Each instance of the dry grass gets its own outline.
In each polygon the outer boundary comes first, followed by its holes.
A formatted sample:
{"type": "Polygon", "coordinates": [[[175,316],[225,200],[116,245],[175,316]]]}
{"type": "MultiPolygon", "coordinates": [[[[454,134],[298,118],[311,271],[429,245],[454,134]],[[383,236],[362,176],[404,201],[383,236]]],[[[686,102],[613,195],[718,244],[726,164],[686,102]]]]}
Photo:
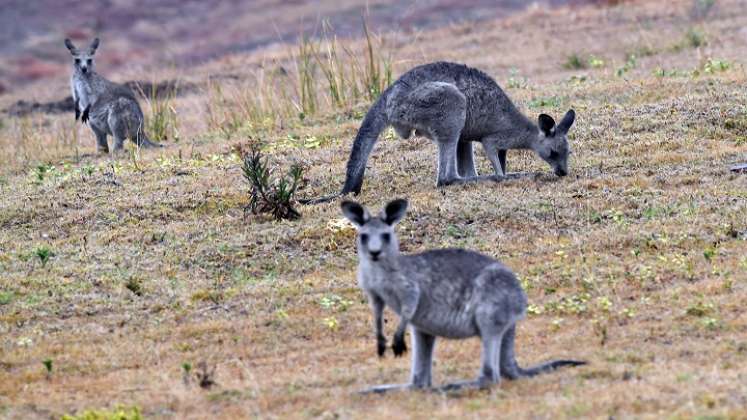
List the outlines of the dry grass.
{"type": "MultiPolygon", "coordinates": [[[[7,168],[0,177],[0,416],[18,418],[48,417],[100,408],[135,407],[147,417],[424,417],[543,417],[745,418],[747,402],[747,318],[743,307],[747,291],[747,179],[727,171],[728,164],[745,158],[747,80],[742,61],[747,43],[739,31],[747,22],[739,2],[722,1],[700,26],[709,42],[697,48],[673,48],[690,30],[689,2],[663,5],[655,2],[550,14],[536,10],[509,20],[394,37],[392,44],[395,71],[441,57],[484,67],[504,85],[513,77],[509,93],[526,112],[559,115],[572,105],[579,115],[572,132],[572,176],[435,189],[435,148],[425,140],[396,141],[383,137],[372,157],[361,200],[375,208],[393,197],[409,196],[413,208],[398,230],[405,253],[441,246],[464,246],[497,256],[518,273],[528,292],[532,313],[519,327],[517,353],[523,365],[561,356],[589,360],[589,366],[504,384],[490,391],[446,395],[409,393],[379,397],[354,394],[366,385],[406,380],[409,360],[376,359],[369,310],[355,284],[354,231],[342,224],[336,203],[301,208],[301,220],[279,222],[243,214],[249,198],[236,149],[250,140],[240,129],[229,138],[211,127],[206,109],[219,103],[209,93],[244,83],[248,89],[260,64],[292,55],[279,47],[206,65],[188,77],[204,84],[205,92],[174,99],[181,141],[163,150],[142,152],[116,161],[91,155],[95,143],[88,130],[74,127],[70,116],[5,120],[0,139],[7,168]],[[571,55],[600,57],[606,64],[579,71],[563,68],[571,55]],[[216,384],[203,389],[194,375],[202,361],[216,384]],[[651,50],[618,76],[633,50],[645,47],[651,50]],[[226,73],[238,74],[238,80],[211,77],[226,73]]],[[[341,112],[331,106],[304,120],[291,116],[262,128],[261,138],[276,165],[305,164],[309,185],[300,193],[311,196],[336,190],[342,183],[346,156],[366,103],[341,112]]],[[[436,382],[473,376],[478,366],[478,341],[440,341],[436,356],[436,382]]],[[[535,156],[518,152],[508,155],[511,170],[548,171],[535,156]]],[[[320,73],[319,94],[327,82],[320,73]]],[[[481,158],[482,173],[490,166],[481,158]]]]}

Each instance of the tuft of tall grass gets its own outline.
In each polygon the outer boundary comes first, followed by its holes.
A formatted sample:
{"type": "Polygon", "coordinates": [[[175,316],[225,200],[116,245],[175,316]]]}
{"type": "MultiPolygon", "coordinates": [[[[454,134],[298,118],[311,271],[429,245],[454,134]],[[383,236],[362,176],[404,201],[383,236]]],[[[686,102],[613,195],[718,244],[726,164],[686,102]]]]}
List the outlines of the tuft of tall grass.
{"type": "Polygon", "coordinates": [[[146,100],[149,112],[146,121],[146,132],[149,138],[156,141],[161,141],[170,140],[175,142],[179,142],[178,115],[174,105],[174,100],[176,96],[177,86],[175,86],[171,89],[163,96],[158,95],[157,83],[154,81],[151,85],[151,92],[148,93],[140,91],[142,95],[146,100]]]}
{"type": "Polygon", "coordinates": [[[298,78],[300,97],[301,111],[300,118],[302,119],[308,115],[313,115],[317,112],[316,77],[316,73],[315,58],[316,54],[314,44],[305,35],[301,40],[298,46],[298,78]]]}

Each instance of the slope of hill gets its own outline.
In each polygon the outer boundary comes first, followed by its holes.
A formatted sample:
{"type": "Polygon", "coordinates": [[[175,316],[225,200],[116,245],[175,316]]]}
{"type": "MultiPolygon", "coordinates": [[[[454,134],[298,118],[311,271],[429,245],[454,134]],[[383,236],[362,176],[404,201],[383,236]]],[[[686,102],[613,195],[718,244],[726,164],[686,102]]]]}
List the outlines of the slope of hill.
{"type": "MultiPolygon", "coordinates": [[[[557,116],[573,107],[579,115],[570,135],[573,151],[570,176],[559,179],[532,153],[510,152],[510,170],[543,172],[537,178],[435,189],[435,147],[425,139],[397,140],[387,132],[375,147],[360,199],[374,209],[393,197],[409,197],[413,208],[398,228],[404,253],[449,246],[468,247],[499,258],[519,275],[532,307],[517,331],[517,355],[522,366],[558,357],[588,360],[590,365],[518,381],[507,381],[488,391],[451,394],[424,393],[360,396],[354,392],[368,385],[406,381],[410,360],[376,357],[371,314],[355,282],[354,230],[342,222],[337,203],[300,207],[300,220],[279,222],[245,213],[249,187],[243,179],[239,154],[251,144],[261,146],[279,172],[298,162],[306,167],[304,197],[328,193],[340,188],[351,141],[369,104],[367,92],[352,93],[365,84],[367,40],[338,40],[342,74],[359,78],[344,84],[345,100],[335,101],[321,68],[330,44],[279,44],[224,55],[192,67],[99,69],[117,80],[182,80],[196,87],[182,96],[143,103],[149,122],[162,115],[171,122],[164,150],[131,150],[116,159],[94,155],[94,137],[70,115],[32,114],[22,118],[1,117],[0,145],[0,417],[45,418],[96,410],[135,410],[150,418],[320,417],[324,418],[389,417],[626,418],[742,418],[747,404],[747,316],[743,308],[747,287],[747,177],[727,171],[747,153],[747,77],[743,62],[747,48],[747,18],[742,0],[718,0],[705,19],[694,19],[693,1],[631,2],[607,8],[533,8],[508,17],[371,37],[374,63],[396,75],[417,64],[438,59],[466,62],[492,74],[525,113],[557,116]],[[302,53],[317,48],[320,61],[302,53]]],[[[441,341],[436,351],[435,382],[472,378],[479,364],[479,341],[441,341]]],[[[29,85],[35,98],[60,98],[68,90],[63,77],[29,85]]],[[[24,96],[13,92],[2,99],[3,106],[24,96]]],[[[480,172],[487,172],[490,164],[480,155],[480,172]]]]}

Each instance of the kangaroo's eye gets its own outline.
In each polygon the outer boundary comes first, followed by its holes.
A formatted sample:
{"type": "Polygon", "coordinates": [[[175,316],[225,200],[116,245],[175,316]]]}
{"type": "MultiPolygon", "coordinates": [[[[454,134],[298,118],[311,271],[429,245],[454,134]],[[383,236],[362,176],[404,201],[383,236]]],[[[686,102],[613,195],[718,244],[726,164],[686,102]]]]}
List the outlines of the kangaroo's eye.
{"type": "Polygon", "coordinates": [[[80,64],[80,59],[77,58],[74,60],[76,64],[80,64]]]}
{"type": "Polygon", "coordinates": [[[550,155],[549,156],[550,159],[556,159],[560,156],[559,155],[556,151],[551,151],[550,155]]]}
{"type": "Polygon", "coordinates": [[[386,243],[390,242],[391,238],[391,235],[388,233],[383,233],[381,236],[382,241],[386,243]]]}
{"type": "Polygon", "coordinates": [[[92,61],[91,59],[88,59],[86,60],[88,65],[91,65],[92,61]]]}
{"type": "Polygon", "coordinates": [[[366,243],[367,243],[369,238],[368,234],[364,234],[366,233],[360,235],[361,242],[365,244],[366,243]]]}

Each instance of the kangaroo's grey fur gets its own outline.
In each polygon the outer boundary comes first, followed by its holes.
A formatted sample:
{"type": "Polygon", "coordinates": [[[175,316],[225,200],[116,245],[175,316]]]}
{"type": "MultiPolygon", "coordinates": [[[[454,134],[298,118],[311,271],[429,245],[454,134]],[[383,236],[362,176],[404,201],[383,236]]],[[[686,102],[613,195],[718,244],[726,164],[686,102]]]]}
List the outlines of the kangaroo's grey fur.
{"type": "Polygon", "coordinates": [[[390,124],[399,136],[406,139],[414,133],[432,139],[438,146],[438,161],[437,182],[438,186],[486,178],[477,176],[473,159],[472,142],[481,143],[494,169],[493,179],[500,180],[507,174],[506,153],[508,149],[532,149],[551,166],[556,175],[565,176],[568,172],[568,157],[570,153],[567,134],[575,118],[575,111],[569,110],[557,126],[552,117],[541,113],[536,124],[519,112],[509,98],[491,77],[481,71],[464,65],[446,62],[436,62],[412,68],[383,92],[364,118],[354,142],[347,165],[346,179],[341,193],[305,202],[314,203],[328,201],[338,196],[350,193],[359,194],[361,189],[367,160],[381,132],[390,124]]]}
{"type": "Polygon", "coordinates": [[[72,94],[75,105],[75,119],[81,118],[82,123],[89,122],[90,126],[97,138],[97,150],[102,153],[109,153],[107,135],[112,135],[114,139],[114,152],[122,150],[125,139],[129,139],[139,146],[150,147],[162,147],[148,139],[144,131],[144,119],[142,111],[134,94],[129,87],[111,82],[94,71],[94,55],[100,43],[97,37],[86,51],[77,49],[69,39],[65,39],[65,45],[73,57],[73,73],[71,77],[71,86],[72,94]]]}
{"type": "Polygon", "coordinates": [[[401,255],[393,226],[405,215],[407,200],[396,200],[389,203],[378,217],[371,217],[365,208],[356,202],[346,201],[341,204],[343,215],[357,227],[358,277],[359,285],[367,294],[374,313],[378,355],[382,356],[386,349],[386,339],[383,333],[383,308],[388,306],[401,317],[391,345],[396,357],[407,351],[404,339],[406,326],[411,326],[413,353],[410,384],[372,387],[369,392],[384,392],[391,389],[412,388],[430,388],[432,358],[436,337],[457,338],[480,337],[482,341],[482,362],[477,380],[447,385],[441,389],[447,390],[465,387],[486,387],[499,382],[501,376],[510,379],[531,376],[561,367],[586,364],[582,361],[566,360],[552,361],[527,369],[518,366],[514,353],[515,324],[526,315],[527,298],[515,275],[501,263],[490,257],[464,249],[449,249],[433,250],[411,255],[401,255]]]}

